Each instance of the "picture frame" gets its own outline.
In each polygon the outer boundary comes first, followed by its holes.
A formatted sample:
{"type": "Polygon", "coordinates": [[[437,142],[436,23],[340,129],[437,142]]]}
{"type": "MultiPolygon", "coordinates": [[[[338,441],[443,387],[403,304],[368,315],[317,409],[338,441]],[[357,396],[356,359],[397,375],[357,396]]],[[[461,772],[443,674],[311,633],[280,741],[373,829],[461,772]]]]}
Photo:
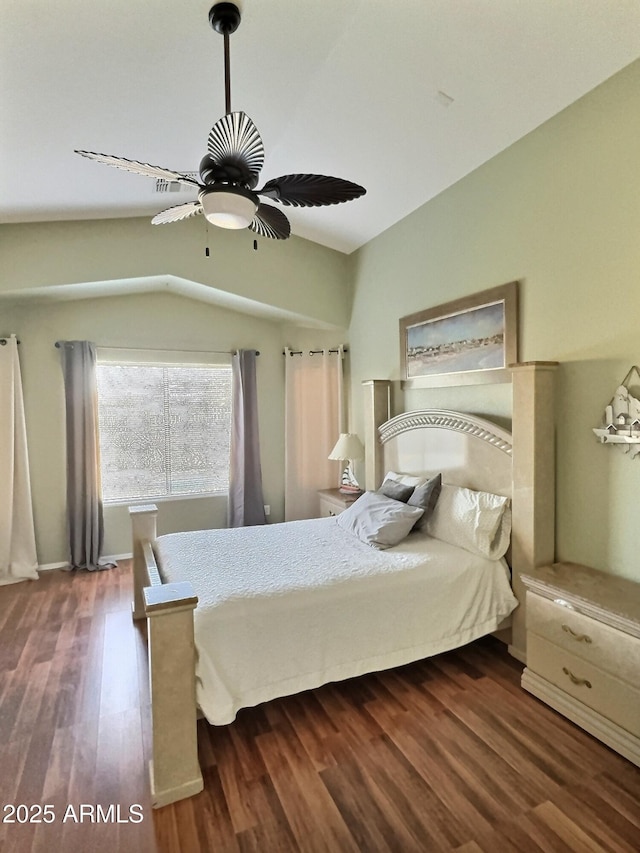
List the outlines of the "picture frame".
{"type": "Polygon", "coordinates": [[[512,381],[509,365],[518,362],[518,282],[514,281],[400,318],[401,375],[403,388],[422,388],[507,382],[512,381]]]}

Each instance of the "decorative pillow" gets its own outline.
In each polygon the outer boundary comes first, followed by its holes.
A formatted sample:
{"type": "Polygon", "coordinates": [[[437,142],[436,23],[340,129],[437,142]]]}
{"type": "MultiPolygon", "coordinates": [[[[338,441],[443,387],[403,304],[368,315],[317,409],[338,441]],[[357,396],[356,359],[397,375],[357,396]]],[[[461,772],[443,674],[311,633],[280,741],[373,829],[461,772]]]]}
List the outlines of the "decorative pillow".
{"type": "Polygon", "coordinates": [[[377,491],[377,493],[401,502],[407,503],[411,497],[414,491],[414,487],[410,485],[406,485],[396,480],[390,479],[385,479],[381,486],[377,491]]]}
{"type": "Polygon", "coordinates": [[[391,480],[415,487],[423,484],[428,481],[426,477],[422,477],[399,473],[390,470],[385,476],[384,480],[391,480]]]}
{"type": "Polygon", "coordinates": [[[340,527],[356,536],[364,543],[380,550],[394,546],[403,540],[423,513],[422,508],[410,507],[406,504],[375,492],[366,492],[345,510],[336,516],[336,521],[340,527]]]}
{"type": "Polygon", "coordinates": [[[415,529],[421,529],[426,523],[436,506],[442,487],[442,474],[437,474],[425,483],[415,487],[407,502],[409,506],[416,506],[421,507],[424,511],[423,516],[415,523],[415,529]]]}
{"type": "Polygon", "coordinates": [[[437,503],[424,528],[428,534],[444,541],[485,557],[496,560],[505,555],[509,545],[511,526],[511,512],[509,506],[509,498],[489,493],[443,484],[437,503]]]}

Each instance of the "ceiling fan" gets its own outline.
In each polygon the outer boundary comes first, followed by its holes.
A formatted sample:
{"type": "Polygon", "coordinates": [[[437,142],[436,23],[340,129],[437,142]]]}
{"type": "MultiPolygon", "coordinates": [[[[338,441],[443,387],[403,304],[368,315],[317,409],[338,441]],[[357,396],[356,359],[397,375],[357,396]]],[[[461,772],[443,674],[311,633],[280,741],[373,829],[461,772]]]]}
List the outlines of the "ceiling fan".
{"type": "Polygon", "coordinates": [[[303,207],[322,206],[345,202],[363,196],[366,191],[362,186],[339,178],[312,174],[290,174],[269,180],[259,189],[255,189],[264,163],[264,149],[262,140],[254,123],[243,111],[231,112],[229,37],[238,28],[241,18],[239,8],[232,2],[219,2],[210,9],[209,21],[213,29],[224,37],[225,98],[225,115],[214,124],[208,136],[208,153],[202,158],[199,168],[199,181],[187,175],[129,159],[80,150],[74,152],[102,163],[149,177],[178,182],[198,189],[198,200],[170,207],[153,217],[152,224],[164,224],[181,220],[202,213],[210,223],[228,229],[248,228],[262,236],[277,239],[287,239],[291,232],[289,220],[278,208],[264,202],[260,197],[288,206],[303,207]]]}

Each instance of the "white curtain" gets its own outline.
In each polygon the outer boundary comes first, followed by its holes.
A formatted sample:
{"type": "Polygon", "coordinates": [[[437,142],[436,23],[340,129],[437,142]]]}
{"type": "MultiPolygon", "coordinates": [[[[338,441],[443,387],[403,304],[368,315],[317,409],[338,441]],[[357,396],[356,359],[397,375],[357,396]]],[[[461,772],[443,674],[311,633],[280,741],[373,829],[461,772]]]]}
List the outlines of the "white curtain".
{"type": "Polygon", "coordinates": [[[316,517],[319,511],[317,489],[338,487],[342,463],[328,460],[328,456],[344,428],[343,381],[343,348],[339,346],[338,351],[304,352],[298,355],[286,349],[285,407],[285,521],[316,517]]]}
{"type": "Polygon", "coordinates": [[[24,405],[16,335],[11,335],[0,348],[0,585],[12,583],[28,579],[38,579],[36,546],[29,474],[24,405]]]}

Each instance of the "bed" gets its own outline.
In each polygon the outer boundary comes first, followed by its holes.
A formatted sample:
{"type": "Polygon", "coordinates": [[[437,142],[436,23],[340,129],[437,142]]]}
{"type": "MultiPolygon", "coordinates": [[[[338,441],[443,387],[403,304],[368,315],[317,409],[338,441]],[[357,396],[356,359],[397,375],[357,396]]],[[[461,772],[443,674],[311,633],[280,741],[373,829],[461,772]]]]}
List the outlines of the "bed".
{"type": "Polygon", "coordinates": [[[526,653],[521,644],[524,594],[519,594],[519,575],[534,565],[553,559],[552,365],[537,363],[515,369],[513,432],[466,413],[431,410],[404,413],[389,420],[389,382],[365,382],[366,489],[376,490],[390,469],[428,480],[440,474],[448,495],[471,490],[503,497],[512,530],[511,549],[497,559],[459,547],[456,535],[440,540],[430,522],[383,551],[371,547],[353,533],[347,515],[234,530],[214,530],[156,536],[156,507],[132,507],[134,568],[133,617],[148,619],[153,757],[150,770],[153,804],[157,807],[197,793],[203,785],[197,758],[196,715],[199,711],[214,725],[231,723],[240,708],[365,673],[393,667],[460,646],[496,630],[511,643],[511,652],[524,661],[526,653]]]}
{"type": "Polygon", "coordinates": [[[194,614],[194,634],[197,652],[196,684],[197,704],[211,725],[232,723],[239,709],[343,679],[396,666],[457,647],[497,629],[518,604],[510,588],[508,564],[503,560],[490,560],[420,532],[410,534],[398,546],[377,551],[340,527],[335,517],[241,529],[201,531],[193,534],[174,534],[158,537],[156,548],[162,577],[170,582],[190,581],[198,595],[198,606],[194,614]]]}

